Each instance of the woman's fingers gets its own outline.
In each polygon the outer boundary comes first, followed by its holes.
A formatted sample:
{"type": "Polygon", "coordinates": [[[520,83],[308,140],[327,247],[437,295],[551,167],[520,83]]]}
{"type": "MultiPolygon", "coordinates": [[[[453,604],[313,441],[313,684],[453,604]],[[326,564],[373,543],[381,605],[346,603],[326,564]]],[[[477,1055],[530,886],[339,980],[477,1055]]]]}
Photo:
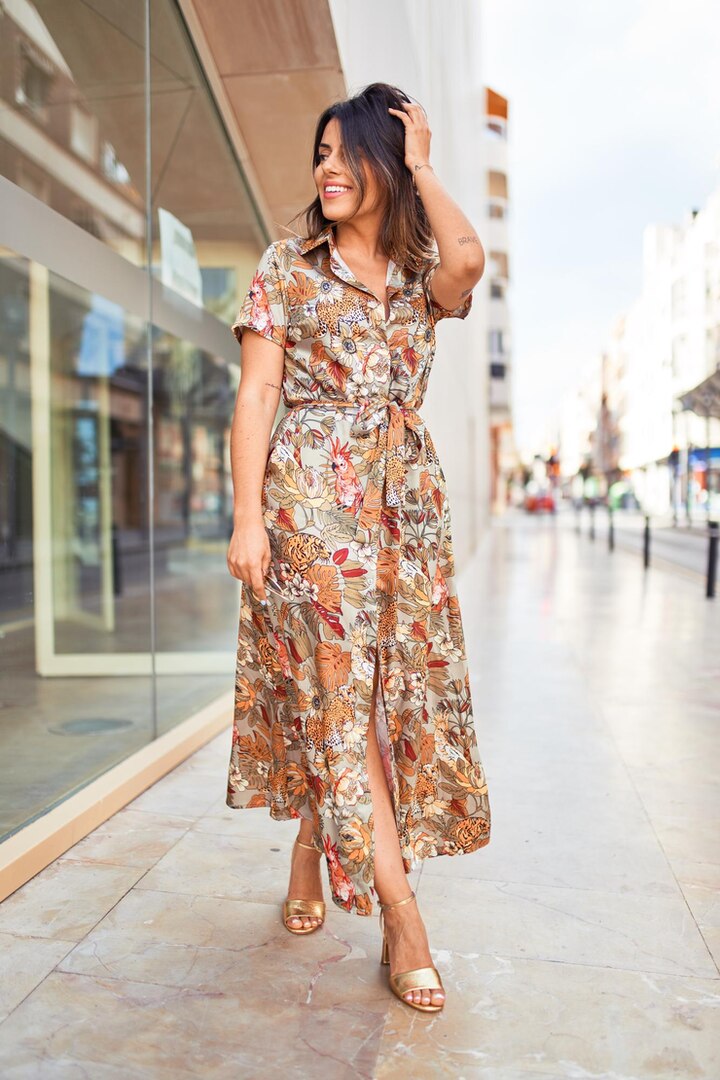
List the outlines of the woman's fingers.
{"type": "Polygon", "coordinates": [[[267,568],[264,564],[265,559],[255,564],[243,563],[228,557],[227,563],[230,574],[251,589],[258,600],[267,602],[267,596],[264,584],[264,578],[267,568]]]}
{"type": "Polygon", "coordinates": [[[264,573],[262,566],[259,564],[251,568],[249,584],[256,598],[262,602],[267,603],[267,596],[265,588],[264,573]]]}
{"type": "Polygon", "coordinates": [[[259,536],[257,530],[251,529],[247,533],[234,533],[227,553],[227,563],[230,573],[248,587],[259,601],[267,604],[267,596],[264,579],[271,562],[271,550],[267,532],[262,528],[259,536]]]}
{"type": "Polygon", "coordinates": [[[403,120],[427,120],[427,114],[424,108],[420,104],[414,103],[403,103],[403,110],[399,110],[389,107],[388,111],[393,113],[403,120]],[[416,114],[411,111],[416,110],[416,114]]]}

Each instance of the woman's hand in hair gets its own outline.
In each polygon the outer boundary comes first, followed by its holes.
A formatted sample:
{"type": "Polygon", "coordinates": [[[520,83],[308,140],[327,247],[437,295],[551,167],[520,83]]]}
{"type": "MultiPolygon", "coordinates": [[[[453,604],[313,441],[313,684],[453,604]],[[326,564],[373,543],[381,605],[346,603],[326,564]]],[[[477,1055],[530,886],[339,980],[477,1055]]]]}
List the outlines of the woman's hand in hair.
{"type": "Polygon", "coordinates": [[[413,176],[415,187],[423,206],[438,250],[438,257],[430,282],[431,294],[438,306],[452,312],[463,303],[484,272],[485,254],[479,237],[471,221],[445,189],[428,160],[431,134],[424,109],[419,104],[403,102],[403,111],[392,109],[388,110],[401,119],[405,127],[405,163],[413,176]]]}
{"type": "Polygon", "coordinates": [[[421,105],[413,103],[404,103],[403,110],[389,108],[390,112],[399,118],[405,127],[405,147],[404,158],[405,164],[414,176],[415,167],[429,162],[431,134],[426,113],[421,105]]]}

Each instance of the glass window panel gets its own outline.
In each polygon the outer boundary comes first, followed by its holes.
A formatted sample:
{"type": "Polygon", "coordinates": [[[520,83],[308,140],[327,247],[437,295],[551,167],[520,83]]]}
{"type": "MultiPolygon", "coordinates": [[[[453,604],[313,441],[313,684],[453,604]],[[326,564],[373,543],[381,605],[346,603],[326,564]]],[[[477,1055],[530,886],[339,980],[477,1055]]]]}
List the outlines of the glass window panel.
{"type": "Polygon", "coordinates": [[[267,244],[245,182],[185,30],[177,5],[169,0],[160,0],[152,5],[151,52],[155,61],[151,81],[151,154],[153,206],[153,273],[167,284],[228,323],[233,320],[237,297],[237,269],[249,251],[257,257],[267,244]],[[175,230],[167,227],[169,217],[175,223],[175,230]],[[190,277],[194,283],[183,288],[190,277]]]}
{"type": "Polygon", "coordinates": [[[7,250],[0,259],[0,628],[2,635],[2,707],[0,719],[0,837],[7,836],[154,738],[150,674],[130,674],[126,655],[150,648],[147,523],[138,464],[145,435],[144,324],[104,298],[89,293],[7,250]],[[93,676],[92,657],[103,656],[103,676],[93,676]],[[123,486],[128,475],[134,477],[129,491],[123,486]],[[65,658],[75,665],[63,670],[65,658]]]}
{"type": "Polygon", "coordinates": [[[32,197],[18,201],[29,222],[47,207],[61,216],[62,237],[47,223],[47,255],[0,248],[0,625],[5,673],[0,724],[0,837],[20,827],[232,687],[240,588],[225,565],[232,515],[229,433],[239,377],[239,351],[228,330],[267,239],[174,0],[152,0],[151,49],[145,47],[147,0],[131,4],[116,0],[24,0],[4,8],[2,54],[7,77],[0,84],[0,173],[32,197]],[[152,275],[220,321],[188,319],[186,304],[157,289],[152,334],[146,321],[152,275]],[[104,244],[125,259],[122,274],[86,279],[104,244]],[[148,215],[146,187],[148,134],[151,147],[152,204],[148,215]],[[149,267],[146,228],[148,216],[154,225],[149,267]],[[147,59],[152,86],[144,84],[147,59]]]}
{"type": "Polygon", "coordinates": [[[145,322],[128,315],[115,303],[50,274],[50,356],[53,397],[51,405],[51,480],[53,496],[52,538],[55,598],[55,640],[58,653],[146,652],[151,646],[148,612],[148,582],[147,439],[147,382],[145,322]]]}

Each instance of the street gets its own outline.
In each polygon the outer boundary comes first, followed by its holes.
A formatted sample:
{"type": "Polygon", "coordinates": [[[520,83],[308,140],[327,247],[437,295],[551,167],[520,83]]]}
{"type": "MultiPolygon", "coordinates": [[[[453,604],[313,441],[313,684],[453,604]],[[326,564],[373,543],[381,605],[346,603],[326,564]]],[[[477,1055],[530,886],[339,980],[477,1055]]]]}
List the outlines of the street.
{"type": "Polygon", "coordinates": [[[459,581],[479,742],[488,780],[494,828],[490,845],[473,854],[426,860],[411,876],[448,995],[444,1012],[421,1017],[391,996],[380,961],[378,923],[330,907],[321,932],[296,940],[282,928],[280,915],[295,824],[273,822],[264,809],[231,811],[223,804],[230,728],[11,896],[0,909],[0,936],[14,944],[12,978],[1,978],[0,1071],[7,1077],[213,1077],[462,1078],[556,1080],[560,1077],[708,1078],[719,1076],[720,938],[720,783],[716,770],[720,722],[720,601],[706,600],[699,578],[657,566],[644,573],[638,554],[575,533],[571,518],[534,518],[513,511],[495,522],[459,581]]]}
{"type": "MultiPolygon", "coordinates": [[[[708,556],[708,527],[706,519],[698,514],[689,526],[684,516],[679,517],[678,524],[674,526],[670,516],[650,517],[650,559],[676,569],[683,570],[701,577],[704,583],[707,574],[708,556]]],[[[642,559],[645,520],[643,515],[636,511],[619,510],[614,512],[613,521],[616,547],[638,553],[642,559]]],[[[565,526],[579,527],[581,533],[590,536],[592,512],[587,506],[578,513],[567,508],[560,511],[559,518],[565,526]]],[[[609,514],[606,507],[598,506],[594,512],[595,538],[607,547],[609,528],[609,514]]]]}

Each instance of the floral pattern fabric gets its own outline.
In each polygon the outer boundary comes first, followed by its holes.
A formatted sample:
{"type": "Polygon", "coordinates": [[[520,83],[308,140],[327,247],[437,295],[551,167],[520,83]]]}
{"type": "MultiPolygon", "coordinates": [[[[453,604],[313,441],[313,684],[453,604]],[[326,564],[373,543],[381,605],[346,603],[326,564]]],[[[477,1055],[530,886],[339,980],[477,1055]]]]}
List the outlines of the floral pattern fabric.
{"type": "Polygon", "coordinates": [[[284,347],[283,401],[287,409],[272,434],[262,492],[263,517],[272,550],[265,608],[243,584],[238,631],[234,718],[226,804],[234,808],[267,807],[273,819],[308,817],[313,822],[313,843],[325,856],[333,902],[364,916],[374,912],[374,809],[366,769],[366,742],[377,665],[375,728],[394,809],[405,871],[427,857],[471,852],[489,843],[491,818],[486,780],[477,745],[461,615],[455,581],[451,521],[445,479],[432,438],[419,413],[433,362],[436,324],[446,317],[465,318],[472,307],[472,293],[452,312],[438,305],[429,288],[438,257],[417,272],[389,261],[386,279],[388,307],[354,276],[337,249],[332,224],[316,238],[276,240],[265,249],[232,329],[239,342],[246,326],[284,347]]]}

